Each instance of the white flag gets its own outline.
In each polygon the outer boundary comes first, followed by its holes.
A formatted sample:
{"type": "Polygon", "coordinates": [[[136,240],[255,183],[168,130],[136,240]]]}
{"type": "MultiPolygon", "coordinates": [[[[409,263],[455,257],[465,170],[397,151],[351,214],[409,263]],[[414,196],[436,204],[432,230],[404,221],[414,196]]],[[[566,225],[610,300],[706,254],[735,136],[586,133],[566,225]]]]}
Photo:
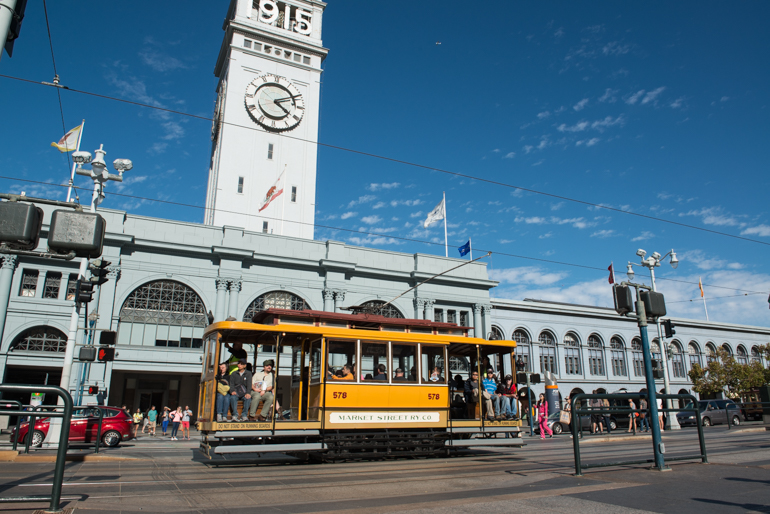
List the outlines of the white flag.
{"type": "Polygon", "coordinates": [[[283,180],[284,172],[282,172],[272,187],[268,190],[264,199],[261,204],[259,211],[260,212],[267,208],[272,201],[283,193],[283,180]]]}
{"type": "Polygon", "coordinates": [[[444,198],[428,215],[426,219],[423,224],[425,228],[427,228],[436,221],[443,220],[445,217],[445,209],[444,198]]]}
{"type": "Polygon", "coordinates": [[[82,124],[77,127],[72,129],[68,132],[57,142],[52,142],[51,145],[56,148],[61,152],[64,153],[76,150],[79,136],[82,128],[82,124]]]}

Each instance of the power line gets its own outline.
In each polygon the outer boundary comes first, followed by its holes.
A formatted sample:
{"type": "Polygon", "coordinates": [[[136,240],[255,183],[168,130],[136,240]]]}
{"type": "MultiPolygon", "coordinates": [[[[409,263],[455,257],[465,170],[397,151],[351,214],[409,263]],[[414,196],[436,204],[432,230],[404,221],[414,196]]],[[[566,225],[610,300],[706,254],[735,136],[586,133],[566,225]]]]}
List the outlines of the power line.
{"type": "MultiPolygon", "coordinates": [[[[746,296],[762,294],[766,294],[763,292],[754,292],[750,293],[746,293],[738,295],[730,295],[726,296],[710,297],[709,300],[721,299],[726,298],[742,297],[746,296]]],[[[666,302],[667,304],[680,303],[699,301],[702,301],[702,298],[697,298],[695,299],[685,300],[666,302]]]]}
{"type": "MultiPolygon", "coordinates": [[[[245,216],[255,217],[275,221],[283,221],[300,225],[310,225],[315,227],[369,236],[390,238],[396,240],[436,246],[443,246],[443,244],[419,239],[385,234],[378,232],[372,232],[291,220],[282,220],[273,217],[243,213],[236,211],[217,209],[217,212],[229,214],[239,214],[245,216]]],[[[521,255],[478,248],[477,250],[503,256],[584,269],[606,273],[607,269],[603,267],[598,267],[521,255]]],[[[112,195],[132,199],[197,209],[206,210],[204,206],[150,198],[113,192],[112,195]]],[[[56,187],[68,187],[60,184],[4,176],[0,176],[0,179],[12,180],[56,187]]],[[[737,291],[746,291],[751,294],[767,294],[763,292],[750,291],[708,284],[701,284],[707,287],[737,291]]],[[[663,277],[657,279],[693,285],[698,285],[698,283],[663,277]]],[[[88,192],[88,189],[73,186],[73,190],[81,189],[88,192]]]]}
{"type": "MultiPolygon", "coordinates": [[[[770,246],[770,242],[762,241],[746,237],[666,219],[596,203],[546,192],[489,179],[443,169],[349,148],[310,140],[279,132],[276,136],[313,144],[320,146],[387,161],[477,181],[511,189],[524,191],[535,194],[597,208],[629,215],[722,236],[770,246]]],[[[77,93],[129,104],[212,122],[212,118],[119,98],[53,84],[0,74],[1,77],[33,84],[55,87],[77,93]]],[[[235,123],[222,121],[221,124],[251,130],[259,130],[258,128],[235,123]]]]}

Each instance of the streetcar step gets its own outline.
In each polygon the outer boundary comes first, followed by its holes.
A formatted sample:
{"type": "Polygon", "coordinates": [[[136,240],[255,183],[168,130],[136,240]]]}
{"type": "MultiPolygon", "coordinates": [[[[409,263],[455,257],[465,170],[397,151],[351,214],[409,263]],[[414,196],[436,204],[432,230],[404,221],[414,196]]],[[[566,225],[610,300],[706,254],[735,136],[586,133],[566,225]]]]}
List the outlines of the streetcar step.
{"type": "Polygon", "coordinates": [[[476,439],[454,440],[449,440],[445,442],[445,446],[454,447],[466,447],[489,446],[523,446],[523,440],[519,438],[503,438],[501,439],[476,439]]]}
{"type": "Polygon", "coordinates": [[[214,453],[219,454],[246,453],[259,453],[280,452],[280,453],[301,451],[320,450],[326,450],[326,445],[322,443],[298,443],[296,444],[276,444],[254,445],[237,445],[219,446],[214,449],[214,453]]]}

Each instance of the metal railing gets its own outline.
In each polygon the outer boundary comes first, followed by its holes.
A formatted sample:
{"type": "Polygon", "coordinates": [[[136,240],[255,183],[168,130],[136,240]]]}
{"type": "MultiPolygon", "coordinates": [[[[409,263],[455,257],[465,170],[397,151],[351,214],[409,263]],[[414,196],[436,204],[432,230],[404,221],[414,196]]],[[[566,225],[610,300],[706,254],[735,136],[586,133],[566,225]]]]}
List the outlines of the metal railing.
{"type": "Polygon", "coordinates": [[[762,410],[762,414],[763,416],[766,410],[770,415],[770,402],[755,401],[741,402],[737,402],[730,400],[725,407],[728,429],[731,429],[733,425],[733,417],[730,412],[731,410],[738,411],[738,414],[743,416],[743,421],[748,421],[746,418],[746,411],[749,409],[754,409],[758,408],[762,410]]]}
{"type": "MultiPolygon", "coordinates": [[[[16,385],[0,384],[0,393],[6,392],[29,393],[47,393],[54,394],[63,400],[63,412],[45,412],[46,417],[62,419],[52,486],[52,492],[50,496],[32,496],[0,497],[0,503],[35,502],[49,501],[49,512],[62,512],[59,508],[66,457],[68,446],[70,427],[70,423],[73,407],[73,400],[69,393],[60,387],[35,385],[16,385]]],[[[19,415],[20,410],[0,409],[0,415],[19,415]]],[[[34,432],[34,421],[35,415],[33,410],[30,414],[30,425],[32,429],[27,432],[34,432]]],[[[27,440],[27,448],[31,440],[31,435],[27,440]]]]}
{"type": "MultiPolygon", "coordinates": [[[[643,398],[649,402],[647,393],[623,393],[621,394],[578,394],[571,397],[572,433],[576,476],[582,476],[582,469],[638,464],[656,463],[654,459],[610,462],[605,463],[585,464],[581,463],[580,446],[580,435],[578,431],[582,428],[581,415],[604,415],[619,414],[627,416],[642,412],[648,413],[647,409],[633,409],[626,407],[581,408],[577,405],[580,401],[593,399],[621,400],[626,402],[630,399],[638,401],[643,398]]],[[[660,408],[658,412],[694,412],[696,416],[700,450],[700,454],[668,458],[667,461],[675,461],[699,459],[704,463],[708,463],[707,453],[698,404],[694,396],[681,394],[658,394],[657,398],[662,399],[665,406],[665,400],[683,400],[691,402],[692,407],[678,408],[660,408]]],[[[658,422],[657,419],[650,422],[658,422]]]]}

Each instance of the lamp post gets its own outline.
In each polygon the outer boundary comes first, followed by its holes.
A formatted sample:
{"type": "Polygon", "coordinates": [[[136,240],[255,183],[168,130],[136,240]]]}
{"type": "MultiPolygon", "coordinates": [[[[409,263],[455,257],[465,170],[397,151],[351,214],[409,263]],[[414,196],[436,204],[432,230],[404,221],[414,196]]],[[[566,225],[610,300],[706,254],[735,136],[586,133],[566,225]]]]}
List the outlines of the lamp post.
{"type": "Polygon", "coordinates": [[[532,413],[532,395],[530,382],[530,378],[531,372],[526,370],[526,366],[520,354],[516,362],[517,373],[524,373],[526,376],[527,398],[528,402],[528,411],[527,415],[530,429],[530,436],[534,436],[532,413]]]}
{"type": "MultiPolygon", "coordinates": [[[[653,252],[648,258],[646,250],[638,249],[636,255],[640,257],[640,264],[628,262],[627,271],[628,278],[632,281],[634,277],[633,265],[640,266],[650,269],[652,291],[657,292],[656,288],[654,268],[660,266],[661,261],[669,257],[669,262],[673,269],[677,268],[679,261],[673,249],[662,256],[657,252],[653,252]]],[[[655,322],[657,327],[659,346],[664,375],[664,394],[670,394],[670,386],[668,368],[669,351],[663,337],[660,321],[656,318],[655,322]]],[[[681,429],[676,416],[669,412],[666,416],[666,430],[677,430],[681,429]]],[[[671,401],[667,398],[666,403],[666,409],[672,408],[671,401]]]]}
{"type": "MultiPolygon", "coordinates": [[[[107,171],[107,165],[104,159],[106,152],[101,144],[99,149],[95,150],[96,157],[92,159],[90,152],[82,151],[73,152],[72,157],[77,166],[76,173],[91,178],[94,185],[90,208],[91,212],[96,212],[97,205],[104,200],[104,185],[110,180],[123,182],[123,172],[131,170],[133,165],[129,159],[116,159],[112,165],[119,174],[112,174],[107,171]],[[91,169],[82,168],[83,164],[91,164],[91,169]]],[[[60,387],[67,391],[71,390],[70,385],[78,327],[78,321],[80,317],[80,306],[77,302],[73,302],[68,337],[65,351],[60,387]]],[[[44,445],[48,447],[58,445],[59,430],[54,430],[52,426],[49,430],[44,445]]],[[[82,258],[79,270],[79,276],[84,278],[88,267],[89,258],[82,258]]],[[[52,418],[51,422],[53,426],[59,418],[52,418]]],[[[64,401],[60,398],[60,404],[64,401]]]]}

